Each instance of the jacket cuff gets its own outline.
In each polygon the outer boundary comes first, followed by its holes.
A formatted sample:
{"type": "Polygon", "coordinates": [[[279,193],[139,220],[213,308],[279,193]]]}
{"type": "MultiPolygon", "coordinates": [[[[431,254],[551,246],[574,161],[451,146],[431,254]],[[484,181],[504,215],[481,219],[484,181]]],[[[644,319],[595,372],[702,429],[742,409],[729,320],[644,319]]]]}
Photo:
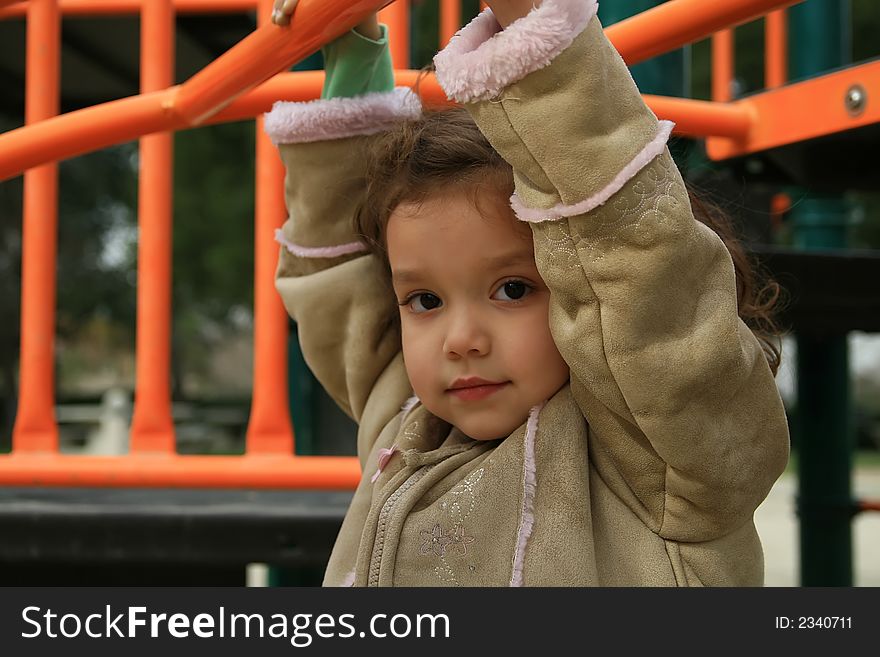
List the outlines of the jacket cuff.
{"type": "Polygon", "coordinates": [[[485,10],[457,33],[446,47],[434,57],[437,80],[450,99],[463,103],[489,100],[497,96],[505,87],[546,66],[572,43],[575,37],[583,31],[598,9],[597,0],[543,0],[542,4],[502,30],[490,9],[485,10]]]}
{"type": "Polygon", "coordinates": [[[272,110],[264,115],[264,129],[274,145],[312,142],[375,134],[387,130],[400,121],[417,119],[421,114],[421,102],[409,87],[397,87],[393,91],[373,93],[351,98],[334,98],[300,102],[279,101],[274,104],[272,110]]]}
{"type": "Polygon", "coordinates": [[[517,218],[523,222],[536,223],[581,215],[593,210],[607,201],[635,176],[643,168],[664,150],[675,124],[667,120],[658,121],[658,128],[655,137],[643,147],[641,151],[621,169],[609,183],[595,193],[579,202],[572,204],[559,203],[550,208],[546,209],[528,207],[515,191],[509,200],[517,218]]]}

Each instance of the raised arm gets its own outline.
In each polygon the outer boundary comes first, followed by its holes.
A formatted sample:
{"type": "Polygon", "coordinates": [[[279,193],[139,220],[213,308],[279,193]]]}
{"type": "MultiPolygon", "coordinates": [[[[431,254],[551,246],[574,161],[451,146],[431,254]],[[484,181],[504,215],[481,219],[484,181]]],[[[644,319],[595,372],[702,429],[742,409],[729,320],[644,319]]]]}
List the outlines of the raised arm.
{"type": "MultiPolygon", "coordinates": [[[[275,282],[290,315],[297,323],[300,342],[305,360],[325,389],[346,413],[359,423],[372,391],[380,382],[394,412],[411,392],[401,358],[399,336],[388,328],[396,308],[393,298],[384,287],[380,262],[368,253],[353,229],[353,218],[365,190],[365,156],[372,138],[399,120],[419,116],[420,102],[408,89],[394,89],[386,33],[376,25],[379,39],[372,39],[352,31],[330,44],[324,51],[326,76],[321,100],[302,103],[276,103],[264,122],[267,132],[279,148],[286,169],[285,190],[289,218],[276,236],[282,247],[275,282]]],[[[370,445],[359,445],[359,452],[363,458],[370,445]]]]}
{"type": "Polygon", "coordinates": [[[725,535],[748,521],[787,462],[788,438],[785,416],[772,375],[757,339],[738,317],[733,262],[718,235],[693,218],[684,184],[665,146],[673,124],[658,120],[643,102],[622,59],[605,38],[592,0],[545,0],[521,19],[508,12],[504,31],[489,11],[477,18],[435,58],[438,79],[449,95],[464,103],[495,148],[514,168],[516,190],[511,203],[518,217],[532,226],[538,269],[551,291],[550,321],[553,337],[571,369],[572,392],[590,426],[591,460],[599,475],[645,522],[664,538],[693,542],[725,535]]]}

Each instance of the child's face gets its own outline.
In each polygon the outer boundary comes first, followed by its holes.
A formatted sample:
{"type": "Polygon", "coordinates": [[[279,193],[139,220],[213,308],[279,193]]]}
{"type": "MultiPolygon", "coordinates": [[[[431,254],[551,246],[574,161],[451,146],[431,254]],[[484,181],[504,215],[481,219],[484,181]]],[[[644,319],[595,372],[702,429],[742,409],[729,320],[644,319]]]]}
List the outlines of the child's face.
{"type": "Polygon", "coordinates": [[[531,407],[549,398],[569,380],[569,370],[550,335],[548,314],[549,292],[536,268],[530,227],[517,221],[507,209],[485,216],[476,210],[465,193],[453,191],[430,198],[421,204],[402,203],[389,218],[386,237],[394,289],[400,308],[403,354],[412,389],[429,411],[455,426],[473,439],[488,440],[505,437],[526,421],[531,407]],[[501,385],[452,391],[458,379],[476,377],[501,385]]]}

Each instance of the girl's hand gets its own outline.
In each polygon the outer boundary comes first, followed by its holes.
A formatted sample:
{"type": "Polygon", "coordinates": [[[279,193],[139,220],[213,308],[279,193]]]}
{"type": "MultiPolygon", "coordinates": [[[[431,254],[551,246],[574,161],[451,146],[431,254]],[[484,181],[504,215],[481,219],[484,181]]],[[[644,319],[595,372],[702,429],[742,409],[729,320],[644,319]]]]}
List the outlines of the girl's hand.
{"type": "Polygon", "coordinates": [[[290,23],[290,19],[299,0],[275,0],[271,19],[272,23],[281,26],[285,26],[290,23]]]}
{"type": "Polygon", "coordinates": [[[492,11],[502,28],[506,28],[516,20],[525,16],[535,7],[540,6],[542,0],[486,0],[486,3],[492,11]]]}
{"type": "MultiPolygon", "coordinates": [[[[274,24],[281,26],[285,26],[289,24],[292,16],[299,0],[275,0],[271,19],[274,24]]],[[[374,12],[354,28],[359,33],[368,38],[375,40],[381,39],[382,35],[377,16],[374,12]]]]}

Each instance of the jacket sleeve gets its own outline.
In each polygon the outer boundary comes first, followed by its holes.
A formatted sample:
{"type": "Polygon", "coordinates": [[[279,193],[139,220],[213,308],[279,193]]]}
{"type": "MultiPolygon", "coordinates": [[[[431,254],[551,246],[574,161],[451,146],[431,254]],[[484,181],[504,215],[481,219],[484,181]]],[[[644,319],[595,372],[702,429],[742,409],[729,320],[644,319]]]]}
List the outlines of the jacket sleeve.
{"type": "Polygon", "coordinates": [[[393,89],[393,77],[385,36],[379,43],[350,32],[325,48],[326,76],[322,99],[308,102],[278,102],[265,117],[265,129],[278,147],[286,170],[285,189],[288,218],[275,235],[281,246],[275,282],[287,310],[296,323],[304,359],[319,381],[346,414],[359,424],[370,394],[380,377],[385,390],[400,388],[404,400],[408,383],[399,358],[400,340],[390,321],[397,309],[384,281],[385,276],[378,258],[368,253],[354,229],[353,218],[365,192],[365,156],[372,140],[399,121],[420,115],[420,101],[408,88],[393,89]]]}
{"type": "Polygon", "coordinates": [[[493,145],[514,168],[515,192],[510,201],[519,219],[531,223],[537,266],[551,292],[549,318],[552,335],[571,370],[572,392],[590,427],[590,459],[602,480],[651,528],[666,539],[688,541],[706,540],[726,534],[748,521],[784,467],[788,452],[787,423],[775,383],[759,342],[738,316],[733,262],[720,237],[693,217],[684,183],[665,146],[673,124],[659,121],[643,102],[622,59],[606,39],[596,16],[596,3],[588,0],[544,0],[540,7],[502,31],[488,10],[463,30],[435,60],[438,78],[447,93],[464,103],[493,145]]]}

